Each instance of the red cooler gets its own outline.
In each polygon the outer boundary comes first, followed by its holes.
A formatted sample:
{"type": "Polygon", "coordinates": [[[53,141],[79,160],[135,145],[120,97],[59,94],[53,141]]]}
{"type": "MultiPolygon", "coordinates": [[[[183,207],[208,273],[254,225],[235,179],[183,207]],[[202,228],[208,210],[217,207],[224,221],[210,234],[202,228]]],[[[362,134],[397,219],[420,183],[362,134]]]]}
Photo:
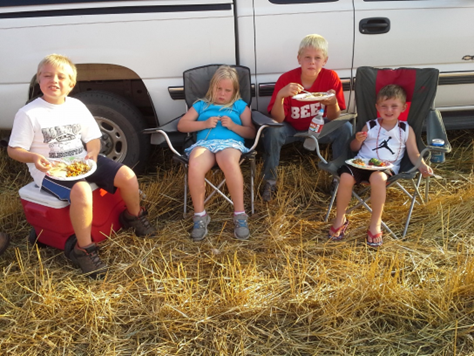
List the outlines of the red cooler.
{"type": "MultiPolygon", "coordinates": [[[[70,221],[69,212],[69,203],[58,199],[52,195],[39,189],[33,181],[19,190],[19,194],[28,223],[32,225],[35,233],[32,237],[30,234],[30,241],[38,237],[37,242],[63,250],[65,249],[66,241],[75,234],[70,221]]],[[[118,190],[113,194],[108,193],[92,182],[91,187],[93,191],[93,212],[92,231],[91,233],[93,241],[98,242],[103,240],[110,236],[113,231],[118,231],[121,227],[119,220],[119,214],[125,209],[125,205],[118,190]]]]}

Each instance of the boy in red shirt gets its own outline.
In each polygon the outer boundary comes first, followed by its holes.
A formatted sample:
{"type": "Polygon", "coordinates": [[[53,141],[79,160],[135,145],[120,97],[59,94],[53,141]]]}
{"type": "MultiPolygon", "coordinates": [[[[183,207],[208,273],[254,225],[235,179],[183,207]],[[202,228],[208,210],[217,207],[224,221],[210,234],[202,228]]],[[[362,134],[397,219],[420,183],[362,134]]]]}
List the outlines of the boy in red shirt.
{"type": "MultiPolygon", "coordinates": [[[[345,101],[341,82],[336,72],[323,68],[328,59],[328,43],[322,36],[315,34],[305,36],[300,44],[297,59],[301,66],[281,75],[277,82],[270,102],[268,107],[268,111],[274,120],[283,123],[283,127],[270,127],[265,130],[263,138],[264,152],[264,178],[266,182],[263,188],[262,197],[264,201],[270,201],[274,192],[276,192],[277,168],[279,163],[281,147],[286,144],[305,139],[293,136],[299,132],[307,132],[312,119],[316,115],[322,103],[325,107],[325,122],[338,118],[341,110],[345,110],[345,101]],[[299,101],[291,98],[304,90],[311,92],[327,92],[336,94],[330,98],[322,101],[308,102],[299,101]]],[[[332,143],[333,158],[338,157],[345,149],[344,144],[351,136],[353,130],[349,122],[318,141],[322,143],[332,143]]]]}

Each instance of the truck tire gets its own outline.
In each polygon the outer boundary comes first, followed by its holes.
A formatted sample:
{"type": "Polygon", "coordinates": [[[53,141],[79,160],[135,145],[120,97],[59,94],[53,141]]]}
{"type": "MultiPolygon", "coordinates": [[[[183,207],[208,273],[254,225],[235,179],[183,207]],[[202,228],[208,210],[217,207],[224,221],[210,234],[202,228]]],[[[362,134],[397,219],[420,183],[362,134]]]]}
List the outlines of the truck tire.
{"type": "Polygon", "coordinates": [[[83,102],[89,109],[96,120],[102,133],[101,144],[101,154],[111,159],[122,163],[132,168],[137,174],[142,172],[146,165],[150,149],[150,140],[141,132],[147,127],[141,113],[133,104],[126,99],[118,95],[104,91],[87,91],[76,94],[75,97],[83,102]]]}

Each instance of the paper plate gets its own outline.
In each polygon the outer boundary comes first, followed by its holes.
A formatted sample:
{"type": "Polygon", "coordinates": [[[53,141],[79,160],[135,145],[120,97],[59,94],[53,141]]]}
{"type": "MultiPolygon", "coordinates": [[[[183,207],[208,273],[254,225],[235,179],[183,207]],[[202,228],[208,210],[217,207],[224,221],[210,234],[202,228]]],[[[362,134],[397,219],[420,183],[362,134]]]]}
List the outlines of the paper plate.
{"type": "Polygon", "coordinates": [[[315,92],[313,93],[301,93],[294,96],[292,98],[299,101],[312,102],[316,101],[320,101],[328,99],[334,96],[335,95],[334,93],[320,92],[315,92]]]}
{"type": "Polygon", "coordinates": [[[389,163],[390,162],[385,162],[386,165],[382,166],[378,166],[370,165],[367,163],[371,160],[369,159],[362,159],[358,158],[358,160],[363,160],[365,165],[360,165],[352,162],[356,159],[349,159],[344,162],[354,167],[366,170],[376,171],[377,170],[385,170],[393,168],[393,164],[389,163]]]}
{"type": "Polygon", "coordinates": [[[46,175],[56,180],[65,181],[73,181],[82,179],[87,177],[91,175],[95,172],[97,168],[97,163],[93,160],[81,160],[73,159],[71,160],[66,159],[62,160],[49,160],[55,165],[59,163],[63,163],[67,165],[70,165],[77,161],[80,161],[86,163],[90,168],[91,169],[87,172],[76,176],[69,177],[54,175],[56,174],[49,172],[51,171],[46,172],[46,175]]]}

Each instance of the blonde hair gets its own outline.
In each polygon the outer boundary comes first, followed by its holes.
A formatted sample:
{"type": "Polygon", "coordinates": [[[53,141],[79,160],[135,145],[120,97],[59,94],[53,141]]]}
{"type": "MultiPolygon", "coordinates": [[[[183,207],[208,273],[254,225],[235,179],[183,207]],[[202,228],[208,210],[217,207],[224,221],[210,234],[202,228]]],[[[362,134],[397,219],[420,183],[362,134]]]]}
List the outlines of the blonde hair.
{"type": "Polygon", "coordinates": [[[208,90],[203,100],[207,103],[211,104],[215,102],[215,98],[214,96],[215,92],[215,88],[220,81],[226,79],[230,79],[233,85],[234,92],[230,101],[228,104],[224,105],[224,107],[231,107],[235,102],[241,98],[240,93],[240,89],[238,76],[237,71],[233,68],[227,65],[223,65],[218,68],[211,79],[208,90]]]}
{"type": "Polygon", "coordinates": [[[401,86],[393,84],[390,84],[380,89],[377,95],[377,103],[390,99],[398,99],[404,104],[406,104],[406,92],[401,86]]]}
{"type": "Polygon", "coordinates": [[[50,54],[43,59],[39,64],[37,70],[36,81],[38,82],[43,66],[49,64],[57,68],[62,68],[66,69],[70,68],[69,76],[73,86],[76,84],[77,76],[77,71],[76,67],[72,61],[67,57],[62,55],[56,54],[50,54]]]}
{"type": "Polygon", "coordinates": [[[322,51],[326,58],[328,57],[328,43],[326,39],[320,35],[316,34],[310,34],[306,36],[305,36],[300,43],[298,53],[300,57],[305,49],[309,47],[316,49],[322,50],[322,51]]]}

